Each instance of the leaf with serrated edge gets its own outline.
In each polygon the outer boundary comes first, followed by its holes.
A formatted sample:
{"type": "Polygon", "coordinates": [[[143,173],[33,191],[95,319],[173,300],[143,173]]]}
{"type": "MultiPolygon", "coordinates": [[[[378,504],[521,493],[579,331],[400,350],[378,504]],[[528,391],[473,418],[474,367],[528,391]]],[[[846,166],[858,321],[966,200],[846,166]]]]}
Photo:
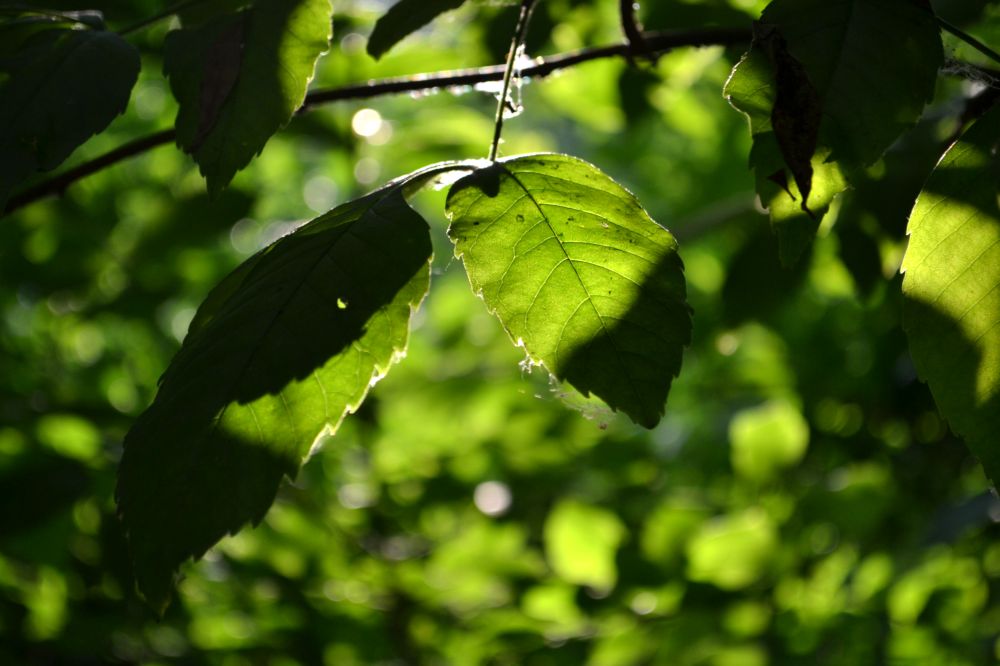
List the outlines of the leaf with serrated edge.
{"type": "Polygon", "coordinates": [[[908,227],[909,239],[903,264],[904,326],[919,375],[928,383],[940,410],[982,464],[995,487],[1000,476],[1000,288],[1000,210],[997,200],[1000,177],[1000,159],[995,155],[1000,141],[1000,107],[996,107],[979,120],[949,149],[927,181],[912,211],[908,227]]]}
{"type": "Polygon", "coordinates": [[[417,173],[321,216],[252,257],[215,288],[198,311],[182,347],[163,377],[157,396],[126,437],[117,490],[119,509],[129,541],[139,589],[154,608],[163,611],[169,599],[174,570],[189,557],[197,557],[222,537],[264,517],[283,475],[292,475],[322,436],[333,434],[344,415],[357,409],[367,392],[405,350],[410,316],[427,291],[431,250],[428,225],[405,203],[404,190],[453,165],[417,173]]]}
{"type": "Polygon", "coordinates": [[[53,169],[63,162],[76,148],[92,136],[104,130],[114,118],[125,110],[140,69],[139,52],[117,34],[100,30],[45,27],[45,20],[24,20],[3,30],[3,40],[19,44],[16,51],[0,59],[0,72],[7,75],[0,84],[0,211],[14,186],[37,171],[53,169]],[[24,35],[24,42],[18,42],[20,34],[24,35]]]}
{"type": "Polygon", "coordinates": [[[194,157],[207,181],[209,191],[214,194],[229,183],[234,175],[262,151],[269,138],[288,122],[303,101],[318,59],[328,48],[331,35],[332,6],[330,0],[256,0],[249,8],[234,14],[223,14],[204,24],[170,32],[165,43],[164,68],[179,106],[176,123],[178,144],[194,157]]]}
{"type": "Polygon", "coordinates": [[[367,51],[373,58],[379,58],[391,49],[404,38],[434,20],[438,15],[461,7],[465,0],[398,0],[376,23],[367,44],[367,51]]]}
{"type": "Polygon", "coordinates": [[[645,427],[653,427],[660,419],[671,383],[680,370],[683,347],[690,342],[691,322],[682,267],[674,237],[650,218],[634,196],[592,165],[564,155],[542,154],[507,159],[473,173],[455,184],[448,195],[449,234],[465,266],[472,286],[517,344],[522,345],[530,358],[586,395],[593,394],[645,427]]]}

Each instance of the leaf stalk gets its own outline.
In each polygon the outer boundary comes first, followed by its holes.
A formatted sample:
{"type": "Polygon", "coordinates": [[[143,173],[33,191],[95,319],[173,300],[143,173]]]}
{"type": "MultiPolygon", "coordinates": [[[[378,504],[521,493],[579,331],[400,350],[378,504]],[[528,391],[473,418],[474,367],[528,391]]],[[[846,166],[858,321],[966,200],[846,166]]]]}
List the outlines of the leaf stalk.
{"type": "Polygon", "coordinates": [[[531,14],[534,8],[536,0],[522,0],[519,16],[505,66],[503,82],[501,92],[499,97],[495,121],[494,135],[492,140],[488,159],[492,162],[496,161],[500,141],[501,137],[505,111],[512,77],[519,50],[524,41],[531,14]]]}

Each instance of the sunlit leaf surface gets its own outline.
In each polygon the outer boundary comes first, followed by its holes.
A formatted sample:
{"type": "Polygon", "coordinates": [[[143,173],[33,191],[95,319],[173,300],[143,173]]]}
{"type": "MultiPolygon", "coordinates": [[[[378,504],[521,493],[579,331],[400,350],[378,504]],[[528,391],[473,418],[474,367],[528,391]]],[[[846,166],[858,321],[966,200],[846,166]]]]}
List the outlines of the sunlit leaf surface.
{"type": "Polygon", "coordinates": [[[170,32],[165,43],[164,69],[179,104],[176,126],[178,144],[193,156],[207,180],[210,192],[216,192],[227,185],[234,175],[260,153],[271,135],[287,123],[303,100],[318,58],[327,50],[331,36],[331,0],[256,0],[251,6],[239,13],[222,15],[205,24],[170,32]]]}
{"type": "Polygon", "coordinates": [[[905,321],[911,352],[921,377],[927,381],[942,412],[980,460],[994,485],[1000,477],[1000,279],[1000,209],[997,202],[1000,167],[996,152],[1000,134],[1000,108],[995,108],[973,125],[948,151],[926,183],[911,214],[908,228],[909,242],[902,268],[904,273],[905,321]]]}
{"type": "Polygon", "coordinates": [[[204,302],[181,349],[163,377],[154,403],[138,420],[126,438],[118,485],[119,507],[129,539],[139,588],[154,607],[163,609],[169,597],[173,571],[190,556],[198,557],[221,537],[263,517],[284,475],[292,476],[321,436],[334,433],[345,413],[356,410],[372,384],[385,374],[406,346],[410,316],[428,290],[430,242],[427,226],[405,203],[398,183],[330,211],[259,253],[223,281],[204,302]]]}
{"type": "Polygon", "coordinates": [[[509,159],[478,171],[453,185],[446,209],[452,222],[448,231],[465,266],[474,289],[499,318],[513,340],[524,348],[531,360],[542,364],[554,375],[585,394],[593,394],[648,428],[659,422],[672,379],[679,371],[683,347],[690,341],[690,312],[685,300],[685,285],[676,241],[669,232],[654,222],[630,193],[590,164],[567,156],[546,154],[509,159]]]}

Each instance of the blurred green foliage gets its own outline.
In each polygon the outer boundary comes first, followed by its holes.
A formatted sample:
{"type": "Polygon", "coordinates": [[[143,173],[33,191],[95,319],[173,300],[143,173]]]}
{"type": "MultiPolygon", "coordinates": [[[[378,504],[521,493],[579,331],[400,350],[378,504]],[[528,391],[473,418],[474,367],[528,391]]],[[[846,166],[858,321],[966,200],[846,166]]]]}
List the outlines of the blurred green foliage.
{"type": "MultiPolygon", "coordinates": [[[[972,666],[1000,660],[1000,506],[977,463],[941,420],[926,387],[917,381],[900,326],[898,265],[905,240],[874,229],[881,280],[865,286],[838,253],[840,219],[824,223],[802,275],[741,269],[741,252],[759,233],[745,121],[720,95],[739,52],[708,48],[670,53],[637,80],[624,60],[595,61],[523,86],[524,113],[506,125],[503,154],[560,149],[594,162],[632,190],[681,243],[695,316],[694,338],[659,427],[647,432],[593,404],[568,397],[541,374],[520,369],[522,356],[472,293],[444,235],[443,192],[421,194],[420,207],[434,228],[436,248],[432,291],[419,314],[407,357],[280,494],[262,524],[225,540],[184,573],[177,600],[160,622],[137,600],[112,496],[123,434],[149,401],[201,298],[236,264],[301,221],[428,162],[485,155],[492,130],[493,96],[466,90],[331,105],[295,119],[217,200],[209,200],[194,163],[173,148],[161,148],[79,182],[64,197],[35,204],[0,222],[0,664],[368,665],[372,664],[705,665],[886,664],[972,666]],[[763,291],[779,284],[785,294],[760,309],[745,306],[756,279],[763,291]],[[746,291],[732,298],[735,270],[746,291]]],[[[338,85],[391,75],[493,63],[513,20],[509,7],[469,2],[376,61],[365,55],[365,38],[382,6],[337,2],[334,54],[321,61],[317,85],[338,85]]],[[[145,62],[127,114],[73,155],[76,162],[171,122],[177,110],[156,60],[166,25],[136,36],[145,62]]],[[[540,8],[529,52],[549,53],[619,40],[616,2],[549,0],[540,8]]],[[[103,3],[108,22],[120,25],[157,11],[159,3],[103,3]]],[[[946,80],[935,103],[946,107],[963,89],[946,80]]],[[[731,0],[726,15],[759,11],[761,3],[731,0]]],[[[941,138],[954,129],[943,119],[935,131],[941,138]]]]}

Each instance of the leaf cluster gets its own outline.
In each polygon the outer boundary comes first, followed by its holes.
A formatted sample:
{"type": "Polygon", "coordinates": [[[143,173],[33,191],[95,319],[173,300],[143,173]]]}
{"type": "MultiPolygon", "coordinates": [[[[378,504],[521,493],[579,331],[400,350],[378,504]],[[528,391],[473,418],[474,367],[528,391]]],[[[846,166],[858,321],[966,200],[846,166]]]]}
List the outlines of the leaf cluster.
{"type": "MultiPolygon", "coordinates": [[[[546,149],[496,159],[449,161],[422,166],[358,198],[344,200],[261,248],[215,285],[192,317],[182,344],[159,381],[155,397],[125,434],[115,495],[139,590],[159,613],[165,612],[179,566],[266,515],[283,483],[361,407],[371,388],[405,355],[419,308],[431,286],[434,231],[411,203],[430,185],[446,186],[447,241],[465,269],[472,291],[499,322],[528,367],[541,365],[573,402],[596,401],[647,429],[657,428],[697,327],[679,238],[651,216],[633,193],[590,162],[546,149]]],[[[721,298],[734,325],[785,305],[804,281],[818,241],[832,226],[853,281],[867,291],[893,290],[903,299],[903,322],[916,372],[928,383],[940,413],[974,453],[993,484],[1000,476],[1000,352],[1000,209],[997,202],[1000,113],[992,87],[974,96],[947,78],[945,40],[957,35],[980,52],[991,50],[942,18],[948,11],[923,0],[773,0],[752,18],[726,3],[685,3],[699,31],[719,24],[742,31],[688,34],[692,44],[708,35],[745,35],[747,44],[720,91],[749,122],[749,162],[755,193],[777,241],[757,231],[741,230],[721,298]],[[776,294],[742,293],[740,272],[767,279],[776,294]],[[904,231],[908,238],[904,259],[897,256],[904,231]]],[[[171,136],[203,175],[207,192],[215,201],[302,109],[323,55],[339,46],[332,39],[337,15],[330,0],[253,0],[235,3],[184,3],[163,15],[174,22],[153,46],[177,109],[171,136]]],[[[0,25],[0,210],[18,189],[31,186],[123,113],[144,70],[130,30],[110,31],[101,12],[17,7],[4,8],[0,25]]],[[[601,509],[567,500],[551,512],[543,533],[553,544],[550,564],[564,581],[606,591],[615,585],[612,557],[626,528],[601,509]],[[583,524],[590,524],[603,545],[585,567],[568,555],[583,524]]],[[[803,457],[809,432],[794,404],[775,400],[732,421],[733,467],[749,479],[763,482],[803,457]]],[[[371,58],[390,60],[430,23],[477,17],[477,3],[398,1],[373,23],[365,48],[371,58]]],[[[630,70],[617,81],[625,113],[638,127],[651,112],[650,95],[663,71],[640,63],[669,34],[649,32],[599,55],[625,55],[644,75],[630,70]]],[[[745,569],[719,574],[718,555],[691,555],[689,578],[736,590],[760,573],[750,552],[745,569]]],[[[496,154],[503,118],[521,112],[521,39],[511,44],[498,113],[491,157],[496,154]]],[[[771,552],[776,527],[750,508],[702,534],[754,533],[750,551],[771,552]]],[[[539,14],[555,43],[561,16],[590,3],[550,3],[539,14]]],[[[353,132],[370,137],[380,130],[378,119],[358,113],[353,132]]],[[[996,84],[989,68],[965,63],[958,70],[996,84]]],[[[635,16],[621,10],[624,34],[636,36],[635,16]]],[[[579,108],[577,120],[601,125],[600,113],[579,108]]],[[[564,592],[539,593],[541,606],[560,603],[564,592]]],[[[671,20],[660,8],[645,15],[648,21],[671,20]]],[[[522,21],[535,3],[524,2],[522,21]]]]}

